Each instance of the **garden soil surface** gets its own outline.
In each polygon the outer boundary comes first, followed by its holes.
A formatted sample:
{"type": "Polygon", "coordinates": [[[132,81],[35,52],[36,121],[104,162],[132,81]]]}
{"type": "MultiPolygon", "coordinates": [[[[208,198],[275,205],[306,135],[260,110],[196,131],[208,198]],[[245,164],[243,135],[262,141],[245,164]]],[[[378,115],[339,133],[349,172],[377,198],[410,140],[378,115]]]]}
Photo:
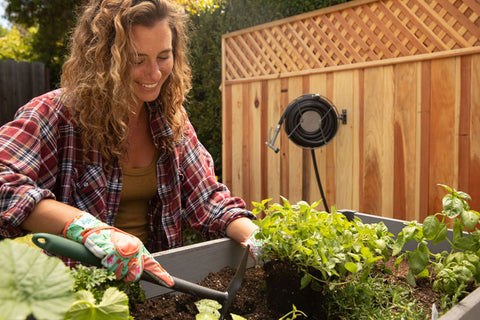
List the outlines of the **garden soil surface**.
{"type": "MultiPolygon", "coordinates": [[[[276,320],[292,310],[292,304],[307,314],[309,319],[320,320],[327,319],[319,309],[318,293],[306,289],[299,291],[299,278],[296,270],[280,270],[282,266],[266,263],[263,268],[259,267],[248,269],[245,274],[242,285],[236,294],[233,303],[228,312],[242,316],[249,320],[276,320]]],[[[185,294],[168,294],[149,299],[142,303],[132,304],[131,313],[135,320],[193,320],[198,312],[194,303],[201,298],[185,294]]],[[[418,282],[416,287],[411,290],[418,303],[424,307],[426,315],[430,314],[433,302],[439,307],[440,298],[438,294],[432,290],[430,281],[426,279],[418,282]]],[[[226,267],[218,272],[209,274],[200,284],[216,290],[225,291],[236,270],[226,267]]],[[[403,261],[397,270],[394,266],[387,265],[393,272],[393,274],[385,274],[384,279],[392,284],[399,283],[406,284],[406,277],[408,270],[408,265],[403,261]]],[[[297,319],[304,319],[300,315],[297,319]]],[[[224,319],[230,319],[229,315],[224,319]]]]}

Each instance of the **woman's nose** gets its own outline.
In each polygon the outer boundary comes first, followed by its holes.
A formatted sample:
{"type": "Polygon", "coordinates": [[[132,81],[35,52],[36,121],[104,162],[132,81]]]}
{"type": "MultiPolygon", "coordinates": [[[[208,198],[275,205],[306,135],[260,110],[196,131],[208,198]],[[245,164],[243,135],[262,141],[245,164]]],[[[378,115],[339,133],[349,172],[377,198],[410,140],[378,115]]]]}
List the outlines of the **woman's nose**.
{"type": "Polygon", "coordinates": [[[149,64],[148,71],[148,76],[153,80],[154,80],[158,81],[161,77],[162,73],[161,73],[159,64],[155,61],[149,64]]]}

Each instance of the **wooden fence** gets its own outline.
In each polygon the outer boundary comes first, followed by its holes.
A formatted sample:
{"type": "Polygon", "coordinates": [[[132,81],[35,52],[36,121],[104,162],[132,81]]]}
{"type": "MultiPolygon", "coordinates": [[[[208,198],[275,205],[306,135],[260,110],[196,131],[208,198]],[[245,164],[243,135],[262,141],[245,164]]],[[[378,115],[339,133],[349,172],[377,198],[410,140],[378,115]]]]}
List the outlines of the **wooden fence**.
{"type": "Polygon", "coordinates": [[[223,145],[223,180],[233,193],[244,198],[248,203],[268,198],[279,201],[281,195],[293,202],[304,200],[311,202],[321,200],[309,152],[290,142],[283,130],[276,143],[280,148],[278,155],[265,145],[269,129],[275,126],[289,102],[303,93],[318,93],[330,99],[339,110],[347,109],[347,125],[340,124],[337,134],[329,144],[315,150],[320,174],[328,205],[382,216],[421,221],[427,215],[442,210],[441,199],[446,192],[437,184],[445,184],[469,193],[473,199],[470,203],[472,209],[480,210],[480,89],[480,2],[476,0],[420,0],[416,1],[404,0],[367,1],[358,0],[224,35],[222,39],[223,145]]]}
{"type": "Polygon", "coordinates": [[[32,98],[48,91],[48,74],[45,66],[41,63],[19,62],[11,60],[0,60],[0,125],[12,120],[16,110],[27,102],[32,98]]]}

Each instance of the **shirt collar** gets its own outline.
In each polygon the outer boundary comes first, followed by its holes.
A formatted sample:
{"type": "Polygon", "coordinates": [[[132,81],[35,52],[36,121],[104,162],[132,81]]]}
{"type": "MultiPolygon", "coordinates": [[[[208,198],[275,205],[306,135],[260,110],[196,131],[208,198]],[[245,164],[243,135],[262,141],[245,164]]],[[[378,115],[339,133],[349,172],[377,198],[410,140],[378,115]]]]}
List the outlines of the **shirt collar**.
{"type": "Polygon", "coordinates": [[[153,138],[156,145],[158,145],[159,140],[164,138],[173,136],[173,132],[170,127],[166,121],[164,116],[161,111],[161,107],[157,101],[147,102],[146,104],[147,110],[149,114],[150,120],[150,124],[153,138]]]}

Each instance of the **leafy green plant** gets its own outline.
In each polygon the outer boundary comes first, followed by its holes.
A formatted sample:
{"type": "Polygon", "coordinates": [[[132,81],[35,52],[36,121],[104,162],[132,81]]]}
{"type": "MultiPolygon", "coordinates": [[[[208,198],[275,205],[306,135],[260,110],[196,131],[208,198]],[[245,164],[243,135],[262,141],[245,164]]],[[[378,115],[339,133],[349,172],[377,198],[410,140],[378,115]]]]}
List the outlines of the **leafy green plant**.
{"type": "MultiPolygon", "coordinates": [[[[201,299],[203,300],[196,301],[195,304],[199,312],[196,316],[195,320],[218,320],[220,317],[220,313],[219,311],[222,307],[220,303],[214,300],[210,299],[201,299]]],[[[234,314],[230,314],[233,320],[247,320],[240,316],[234,314]]]]}
{"type": "Polygon", "coordinates": [[[300,316],[307,317],[307,315],[301,311],[297,309],[295,305],[293,305],[292,308],[292,310],[280,318],[279,320],[293,320],[297,318],[297,316],[302,315],[300,316]]]}
{"type": "MultiPolygon", "coordinates": [[[[222,307],[220,303],[214,300],[208,299],[203,299],[196,302],[194,302],[199,312],[196,316],[195,320],[218,320],[220,317],[220,313],[219,311],[222,307]]],[[[306,317],[306,316],[303,312],[299,310],[293,305],[292,310],[280,318],[279,320],[292,320],[296,319],[298,315],[302,315],[306,317]]],[[[248,320],[241,316],[234,314],[230,314],[233,320],[248,320]]]]}
{"type": "Polygon", "coordinates": [[[73,289],[74,281],[70,274],[69,270],[60,259],[49,257],[40,251],[25,244],[21,244],[9,239],[0,241],[0,294],[2,302],[0,306],[0,319],[24,319],[31,314],[38,319],[61,319],[74,300],[74,294],[73,289]]]}
{"type": "Polygon", "coordinates": [[[396,262],[397,266],[403,259],[407,259],[410,268],[408,278],[410,284],[415,285],[415,276],[422,277],[428,277],[432,269],[436,275],[433,286],[436,291],[447,294],[452,297],[451,304],[455,303],[464,295],[464,291],[468,283],[474,281],[476,285],[480,280],[480,230],[475,229],[478,225],[480,214],[476,211],[470,209],[467,200],[472,200],[469,195],[445,185],[439,185],[446,189],[449,193],[443,197],[443,212],[426,217],[422,225],[414,221],[407,223],[398,236],[393,246],[392,255],[397,256],[396,262]],[[443,241],[447,241],[451,247],[451,252],[432,253],[427,245],[431,243],[436,246],[443,241]],[[412,240],[418,243],[414,251],[403,251],[404,245],[412,240]],[[454,232],[451,238],[447,236],[449,228],[454,232]]]}
{"type": "Polygon", "coordinates": [[[305,289],[309,285],[313,290],[322,292],[322,309],[329,318],[344,318],[347,313],[351,319],[425,319],[424,311],[419,307],[409,286],[392,286],[374,272],[378,267],[385,272],[392,272],[381,263],[390,259],[390,248],[394,243],[394,238],[383,222],[375,224],[365,224],[358,218],[349,219],[333,207],[330,213],[315,210],[319,202],[309,205],[303,201],[293,205],[287,200],[283,198],[283,205],[279,204],[267,205],[270,199],[255,204],[254,214],[265,213],[265,217],[255,222],[260,228],[256,237],[264,242],[265,259],[291,261],[297,266],[301,277],[299,288],[305,289]]]}
{"type": "Polygon", "coordinates": [[[373,224],[364,224],[356,217],[352,222],[334,208],[332,213],[314,210],[319,203],[318,201],[310,205],[303,201],[292,206],[287,199],[283,198],[283,205],[275,204],[266,209],[265,205],[270,199],[265,200],[261,203],[254,203],[254,214],[264,211],[266,215],[263,219],[256,221],[260,228],[257,238],[265,242],[265,253],[280,260],[287,260],[295,263],[304,274],[301,285],[303,288],[314,282],[326,283],[331,287],[337,284],[342,284],[346,281],[352,281],[356,279],[365,279],[379,260],[387,261],[389,257],[388,245],[393,242],[393,237],[383,223],[373,224]],[[316,271],[314,276],[312,270],[316,271]]]}
{"type": "Polygon", "coordinates": [[[106,289],[100,302],[97,302],[92,292],[84,290],[78,291],[76,294],[76,300],[66,313],[64,320],[91,319],[99,320],[124,319],[134,319],[129,316],[128,296],[123,292],[114,287],[110,287],[106,289]]]}
{"type": "Polygon", "coordinates": [[[90,319],[94,320],[108,319],[112,320],[130,319],[128,302],[145,300],[144,293],[138,282],[127,284],[116,280],[113,274],[103,269],[79,265],[76,269],[70,270],[58,257],[49,257],[36,247],[32,247],[27,237],[18,241],[8,239],[0,241],[0,295],[2,299],[0,306],[0,320],[33,318],[38,319],[90,319]]]}
{"type": "Polygon", "coordinates": [[[350,282],[341,287],[337,287],[336,290],[325,291],[326,311],[330,318],[365,320],[380,319],[385,320],[389,319],[393,320],[400,319],[432,319],[425,312],[422,306],[414,297],[412,288],[407,284],[397,284],[393,285],[386,281],[382,274],[372,275],[361,282],[350,282]]]}
{"type": "Polygon", "coordinates": [[[114,274],[108,272],[103,269],[92,267],[88,267],[83,265],[79,265],[71,270],[73,276],[75,280],[74,289],[76,291],[87,290],[91,292],[97,301],[103,296],[103,292],[106,290],[105,285],[108,281],[112,281],[116,279],[114,274]]]}
{"type": "Polygon", "coordinates": [[[100,302],[103,297],[106,290],[112,287],[124,292],[128,295],[130,303],[139,302],[143,302],[145,299],[145,295],[143,290],[138,282],[128,283],[117,281],[113,273],[101,268],[89,267],[82,265],[77,265],[71,272],[75,280],[74,289],[77,292],[83,290],[89,291],[93,296],[96,302],[100,302]]]}
{"type": "Polygon", "coordinates": [[[37,28],[33,27],[26,29],[20,29],[16,26],[13,26],[11,30],[3,37],[0,37],[0,60],[5,60],[10,59],[18,61],[35,61],[35,52],[32,46],[33,38],[37,32],[37,28]]]}

